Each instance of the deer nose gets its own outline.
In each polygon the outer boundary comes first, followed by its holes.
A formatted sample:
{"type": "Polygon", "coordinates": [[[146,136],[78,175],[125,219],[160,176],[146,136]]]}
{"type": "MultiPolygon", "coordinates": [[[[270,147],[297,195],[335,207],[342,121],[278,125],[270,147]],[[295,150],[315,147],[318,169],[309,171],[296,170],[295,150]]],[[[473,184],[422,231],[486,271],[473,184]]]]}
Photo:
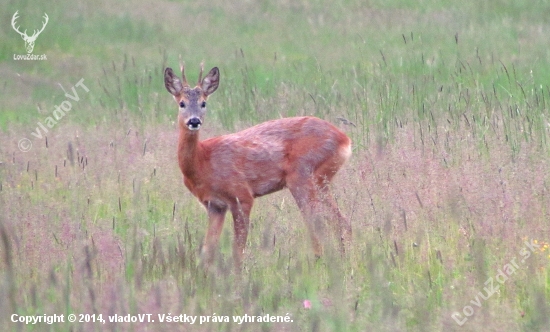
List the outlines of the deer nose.
{"type": "Polygon", "coordinates": [[[194,118],[189,119],[187,123],[188,128],[191,130],[198,130],[200,127],[202,123],[200,119],[196,117],[192,117],[194,118]]]}

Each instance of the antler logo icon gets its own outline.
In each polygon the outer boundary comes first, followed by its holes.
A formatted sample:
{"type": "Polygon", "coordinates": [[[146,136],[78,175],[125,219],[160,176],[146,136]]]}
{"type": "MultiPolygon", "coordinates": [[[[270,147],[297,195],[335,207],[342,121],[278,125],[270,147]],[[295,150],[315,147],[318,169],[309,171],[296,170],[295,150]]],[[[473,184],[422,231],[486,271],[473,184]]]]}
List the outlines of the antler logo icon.
{"type": "Polygon", "coordinates": [[[44,19],[43,25],[41,29],[39,30],[34,30],[34,32],[32,36],[28,36],[26,33],[27,29],[23,32],[19,31],[19,26],[16,27],[16,21],[19,17],[18,15],[18,11],[16,11],[16,12],[13,16],[11,21],[13,29],[18,33],[20,34],[24,41],[27,52],[28,53],[32,53],[34,46],[35,42],[37,38],[47,25],[49,18],[47,14],[45,12],[43,17],[44,19]]]}

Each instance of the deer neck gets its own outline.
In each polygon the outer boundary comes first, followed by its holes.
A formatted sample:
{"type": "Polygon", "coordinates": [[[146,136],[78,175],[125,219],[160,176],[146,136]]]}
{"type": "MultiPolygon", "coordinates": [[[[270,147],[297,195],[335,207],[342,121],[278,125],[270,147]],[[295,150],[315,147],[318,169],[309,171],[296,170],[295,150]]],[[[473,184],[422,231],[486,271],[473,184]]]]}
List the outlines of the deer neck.
{"type": "Polygon", "coordinates": [[[180,126],[179,134],[178,153],[178,159],[180,168],[183,174],[187,179],[192,180],[195,178],[199,171],[199,164],[200,156],[202,152],[198,131],[193,131],[189,130],[184,126],[180,126]]]}

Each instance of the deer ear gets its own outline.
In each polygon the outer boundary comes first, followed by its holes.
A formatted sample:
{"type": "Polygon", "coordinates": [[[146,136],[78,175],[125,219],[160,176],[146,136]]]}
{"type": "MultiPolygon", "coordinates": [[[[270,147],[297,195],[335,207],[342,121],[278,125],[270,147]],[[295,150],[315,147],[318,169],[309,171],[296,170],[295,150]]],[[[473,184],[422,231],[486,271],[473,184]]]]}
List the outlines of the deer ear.
{"type": "Polygon", "coordinates": [[[201,86],[203,93],[207,96],[215,92],[218,87],[219,83],[219,70],[216,66],[210,70],[210,71],[206,77],[202,80],[201,86]]]}
{"type": "Polygon", "coordinates": [[[166,68],[165,71],[164,76],[165,86],[169,93],[170,92],[174,97],[179,96],[183,89],[183,86],[181,80],[176,76],[171,68],[166,68]]]}

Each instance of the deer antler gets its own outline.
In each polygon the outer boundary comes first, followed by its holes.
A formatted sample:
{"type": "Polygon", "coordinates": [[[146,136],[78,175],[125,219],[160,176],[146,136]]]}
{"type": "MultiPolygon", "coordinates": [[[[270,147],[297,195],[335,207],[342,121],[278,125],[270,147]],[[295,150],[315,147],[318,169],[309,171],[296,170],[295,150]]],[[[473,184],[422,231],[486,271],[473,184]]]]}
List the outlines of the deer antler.
{"type": "Polygon", "coordinates": [[[35,31],[31,37],[31,38],[36,37],[44,30],[49,20],[49,18],[47,14],[45,12],[43,17],[45,20],[42,27],[39,31],[35,30],[35,31]]]}
{"type": "Polygon", "coordinates": [[[189,85],[185,76],[184,69],[184,64],[181,57],[181,53],[179,56],[179,58],[180,68],[182,76],[182,83],[184,87],[189,87],[189,85]]]}
{"type": "Polygon", "coordinates": [[[12,24],[13,29],[17,32],[23,37],[27,37],[26,32],[27,31],[23,32],[19,31],[19,26],[16,27],[16,21],[19,17],[18,15],[18,11],[16,11],[12,18],[11,24],[12,24]]]}
{"type": "Polygon", "coordinates": [[[202,61],[200,65],[200,71],[197,85],[200,86],[202,82],[202,78],[204,67],[204,61],[202,61]]]}

